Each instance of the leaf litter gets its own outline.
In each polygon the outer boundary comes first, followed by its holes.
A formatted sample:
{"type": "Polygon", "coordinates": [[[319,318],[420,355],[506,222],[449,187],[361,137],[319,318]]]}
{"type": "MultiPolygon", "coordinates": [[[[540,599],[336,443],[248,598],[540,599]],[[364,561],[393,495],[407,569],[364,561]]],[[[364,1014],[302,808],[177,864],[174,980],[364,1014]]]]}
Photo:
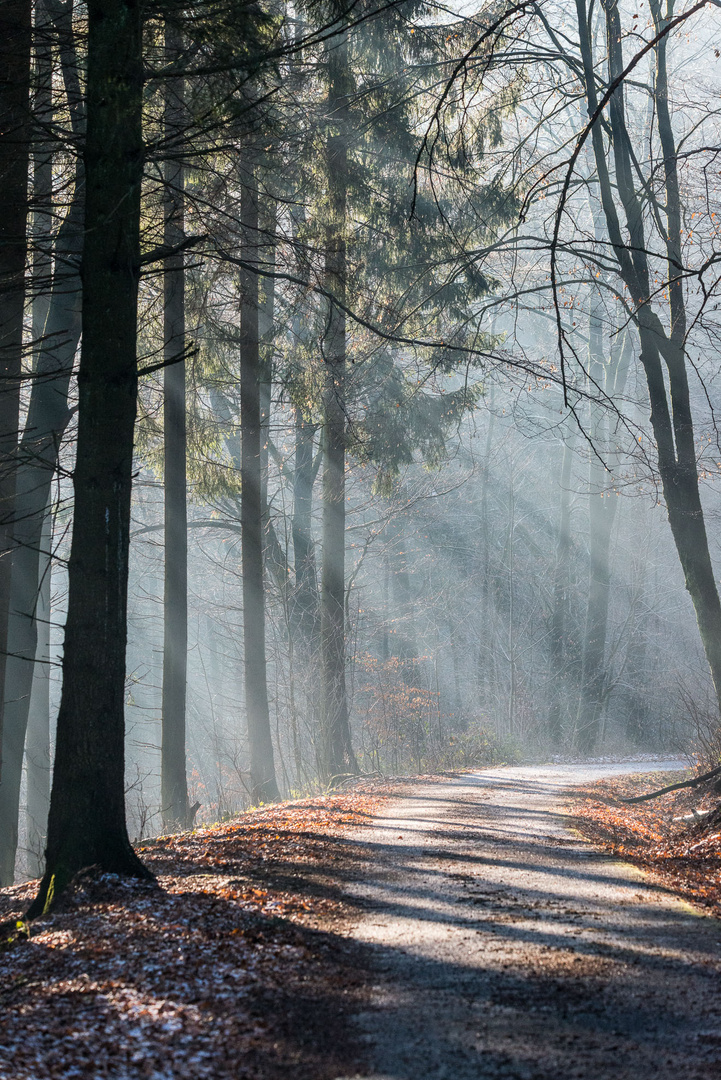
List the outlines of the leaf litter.
{"type": "MultiPolygon", "coordinates": [[[[379,782],[364,782],[347,792],[266,807],[221,824],[142,842],[138,851],[157,878],[156,885],[87,870],[77,877],[52,914],[29,924],[29,938],[0,952],[0,1001],[3,1011],[0,1047],[0,1080],[46,1080],[61,1077],[167,1080],[204,1078],[330,1080],[358,1058],[344,1015],[355,997],[362,994],[363,974],[355,969],[339,930],[353,911],[353,902],[342,894],[342,879],[359,875],[367,851],[353,833],[368,823],[392,788],[379,782]]],[[[35,893],[37,881],[0,891],[0,919],[20,918],[35,893]]]]}
{"type": "MultiPolygon", "coordinates": [[[[53,914],[31,924],[29,940],[0,952],[0,999],[4,1021],[0,1035],[0,1080],[45,1080],[61,1077],[167,1080],[236,1080],[332,1080],[363,1060],[365,1048],[355,1042],[346,1019],[365,999],[368,974],[342,931],[360,903],[343,893],[343,882],[360,876],[372,853],[357,834],[376,815],[382,803],[402,787],[401,777],[391,783],[365,782],[348,792],[270,806],[217,825],[141,842],[139,852],[158,878],[158,886],[89,871],[78,877],[53,914]]],[[[721,915],[721,835],[718,825],[674,820],[716,801],[689,791],[675,792],[654,803],[629,806],[618,801],[669,782],[667,773],[605,779],[573,791],[573,811],[579,831],[606,850],[655,873],[676,893],[721,915]]],[[[0,891],[0,919],[20,918],[35,893],[37,881],[0,891]]]]}
{"type": "Polygon", "coordinates": [[[656,875],[665,885],[688,901],[703,907],[716,917],[721,916],[721,833],[714,811],[719,801],[718,794],[687,789],[667,794],[655,800],[634,805],[623,804],[620,800],[637,796],[685,778],[682,774],[645,773],[600,780],[573,790],[573,812],[576,826],[583,835],[609,852],[656,875]]]}

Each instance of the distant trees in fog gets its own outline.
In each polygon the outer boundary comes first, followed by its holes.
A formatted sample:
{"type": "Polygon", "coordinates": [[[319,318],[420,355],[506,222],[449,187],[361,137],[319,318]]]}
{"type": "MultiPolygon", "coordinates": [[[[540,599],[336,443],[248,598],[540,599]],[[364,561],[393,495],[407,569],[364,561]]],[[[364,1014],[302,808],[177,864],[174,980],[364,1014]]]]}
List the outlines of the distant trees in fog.
{"type": "Polygon", "coordinates": [[[54,773],[41,908],[81,865],[143,873],[127,837],[126,794],[134,832],[175,827],[363,772],[452,768],[527,753],[575,753],[670,745],[684,709],[714,726],[721,683],[721,612],[704,515],[718,512],[711,482],[721,469],[715,425],[717,117],[708,107],[712,29],[650,3],[648,15],[616,3],[485,6],[461,19],[422,3],[314,7],[163,0],[142,10],[129,0],[91,0],[86,7],[14,0],[3,16],[10,80],[0,86],[0,163],[6,206],[1,243],[0,640],[5,691],[0,821],[0,881],[12,881],[19,843],[25,868],[40,869],[53,746],[54,773]],[[704,675],[686,584],[711,680],[704,675]]]}

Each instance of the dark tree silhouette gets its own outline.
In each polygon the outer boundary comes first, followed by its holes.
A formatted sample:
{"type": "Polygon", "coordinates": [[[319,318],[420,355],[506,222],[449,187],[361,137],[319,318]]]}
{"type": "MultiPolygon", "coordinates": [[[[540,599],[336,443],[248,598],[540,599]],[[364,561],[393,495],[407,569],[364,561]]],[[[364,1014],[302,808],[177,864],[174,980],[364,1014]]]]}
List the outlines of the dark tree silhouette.
{"type": "Polygon", "coordinates": [[[75,515],[69,566],[69,590],[63,666],[63,687],[57,727],[57,745],[49,816],[45,874],[28,916],[40,914],[80,868],[96,865],[107,871],[150,876],[130,846],[126,828],[124,790],[124,696],[130,503],[137,392],[136,330],[140,251],[140,202],[143,154],[142,125],[143,62],[141,5],[134,0],[89,0],[86,76],[87,131],[83,155],[86,185],[86,216],[82,258],[83,291],[77,453],[74,475],[75,515]]]}
{"type": "MultiPolygon", "coordinates": [[[[10,630],[13,648],[7,659],[3,751],[6,764],[4,781],[0,788],[0,880],[9,885],[13,879],[18,833],[18,820],[23,758],[38,638],[37,611],[38,591],[48,548],[42,544],[52,481],[57,472],[60,444],[70,417],[67,398],[81,327],[81,285],[79,265],[82,242],[84,203],[83,163],[78,163],[69,206],[53,243],[54,267],[41,334],[36,339],[35,378],[32,385],[26,421],[17,452],[15,483],[15,537],[10,598],[10,630]]],[[[80,97],[75,39],[72,27],[72,9],[68,7],[53,15],[52,34],[57,35],[67,103],[70,109],[74,137],[81,138],[84,131],[84,107],[80,97]]],[[[44,158],[49,147],[37,147],[44,158]]],[[[41,189],[39,199],[44,202],[47,193],[41,189]]]]}
{"type": "MultiPolygon", "coordinates": [[[[161,777],[161,806],[165,828],[189,826],[186,756],[187,606],[187,527],[186,428],[185,345],[185,276],[183,251],[178,249],[164,262],[164,358],[167,365],[164,372],[164,531],[165,538],[161,777]]],[[[181,155],[184,117],[185,80],[181,77],[168,80],[165,104],[165,135],[167,159],[164,170],[164,243],[169,250],[180,248],[184,237],[184,168],[181,155]]],[[[169,63],[181,55],[182,37],[178,28],[168,24],[165,31],[166,53],[169,63]]]]}
{"type": "Polygon", "coordinates": [[[329,207],[326,234],[325,277],[327,292],[339,302],[331,301],[323,350],[325,363],[323,401],[324,441],[322,494],[323,517],[321,584],[321,614],[322,720],[320,772],[326,778],[358,770],[351,742],[345,674],[345,495],[346,417],[345,389],[346,359],[346,209],[348,180],[347,119],[347,38],[342,36],[330,46],[328,54],[328,109],[332,127],[326,139],[326,165],[329,207]]]}
{"type": "MultiPolygon", "coordinates": [[[[28,208],[28,183],[30,152],[30,74],[32,14],[30,0],[6,0],[0,8],[0,181],[3,193],[3,208],[0,217],[0,409],[0,688],[4,687],[7,649],[13,538],[15,479],[15,455],[19,424],[19,378],[21,371],[28,208]]],[[[0,693],[0,736],[2,732],[2,693],[0,693]]]]}
{"type": "Polygon", "coordinates": [[[243,169],[241,196],[241,248],[246,266],[242,268],[239,277],[241,296],[240,342],[241,390],[241,536],[243,583],[243,609],[246,709],[250,752],[251,796],[255,803],[276,800],[280,797],[276,780],[269,714],[266,667],[264,584],[263,575],[263,511],[261,455],[261,374],[258,310],[258,274],[251,269],[258,263],[259,226],[258,194],[255,169],[247,162],[243,169]]]}

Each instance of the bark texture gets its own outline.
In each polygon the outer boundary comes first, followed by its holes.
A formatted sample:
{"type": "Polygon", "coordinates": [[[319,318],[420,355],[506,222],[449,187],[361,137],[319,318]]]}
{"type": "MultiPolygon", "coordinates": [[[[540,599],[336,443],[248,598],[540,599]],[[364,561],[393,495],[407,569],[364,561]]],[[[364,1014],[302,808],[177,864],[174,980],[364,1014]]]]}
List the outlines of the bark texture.
{"type": "MultiPolygon", "coordinates": [[[[250,755],[251,795],[254,803],[274,801],[280,797],[275,774],[274,756],[270,726],[267,686],[263,565],[263,517],[261,450],[261,402],[260,397],[262,373],[260,360],[258,275],[251,269],[242,269],[240,274],[241,306],[240,346],[241,386],[241,547],[242,551],[245,693],[250,755]]],[[[259,224],[258,195],[254,170],[248,166],[244,169],[241,197],[242,255],[246,264],[257,265],[259,224]]]]}
{"type": "MultiPolygon", "coordinates": [[[[187,784],[186,754],[187,610],[187,527],[186,426],[185,345],[185,284],[184,255],[180,252],[165,259],[164,269],[164,438],[164,535],[165,539],[161,773],[161,801],[164,829],[190,826],[187,784]]],[[[178,150],[184,117],[184,79],[169,80],[165,104],[165,135],[167,159],[164,168],[164,243],[169,249],[178,248],[184,237],[184,169],[178,150]]],[[[179,30],[166,25],[165,42],[167,59],[170,63],[181,54],[182,43],[179,30]]]]}
{"type": "Polygon", "coordinates": [[[137,391],[136,330],[140,254],[139,236],[142,165],[142,22],[140,5],[133,0],[90,0],[88,5],[87,130],[83,157],[86,183],[86,217],[82,258],[83,291],[77,453],[74,475],[75,513],[69,568],[69,589],[63,665],[63,687],[57,726],[57,742],[49,818],[46,871],[28,916],[40,915],[80,868],[96,865],[106,871],[149,876],[130,845],[126,827],[124,797],[124,697],[130,504],[137,391]]]}
{"type": "Polygon", "coordinates": [[[291,599],[291,628],[300,645],[302,657],[306,661],[317,661],[319,618],[319,600],[315,548],[312,535],[312,498],[315,479],[314,451],[315,425],[305,417],[301,409],[295,408],[295,451],[294,455],[292,532],[294,567],[294,588],[291,599]]]}
{"type": "MultiPolygon", "coordinates": [[[[52,86],[52,20],[44,2],[38,0],[35,5],[34,38],[35,68],[34,118],[38,128],[33,139],[32,224],[32,330],[33,368],[37,372],[49,309],[52,278],[52,178],[53,148],[47,134],[53,115],[52,86]]],[[[36,613],[34,619],[37,626],[37,644],[28,709],[28,725],[25,743],[25,757],[27,773],[27,864],[30,877],[39,877],[42,873],[50,790],[50,700],[49,633],[51,582],[52,516],[47,508],[43,520],[36,613]]]]}
{"type": "MultiPolygon", "coordinates": [[[[15,533],[10,602],[10,631],[14,648],[6,661],[3,751],[6,764],[4,782],[0,787],[0,882],[12,883],[17,845],[19,804],[23,758],[38,639],[37,613],[38,593],[48,550],[42,543],[46,516],[49,511],[51,484],[57,470],[60,444],[70,416],[66,400],[81,328],[81,283],[79,270],[84,220],[84,175],[79,161],[69,207],[56,236],[53,249],[55,263],[46,312],[33,304],[35,369],[26,421],[18,449],[15,496],[15,533]]],[[[57,43],[73,135],[79,141],[84,133],[84,104],[79,85],[72,7],[48,5],[48,18],[40,41],[45,52],[53,40],[57,43]]],[[[39,164],[45,173],[50,148],[41,140],[37,146],[39,164]]],[[[38,213],[47,199],[49,177],[42,177],[38,213]]],[[[41,102],[39,120],[47,116],[48,105],[41,102]]],[[[39,239],[37,254],[42,255],[43,239],[39,239]]]]}
{"type": "MultiPolygon", "coordinates": [[[[28,209],[28,186],[31,130],[29,114],[32,10],[30,0],[5,0],[0,7],[0,184],[4,195],[0,217],[0,609],[0,688],[4,687],[8,638],[12,557],[14,543],[16,450],[19,425],[19,379],[22,361],[28,209]]],[[[2,733],[2,693],[0,693],[0,737],[2,733]]],[[[5,883],[6,875],[0,866],[0,880],[5,883]]]]}
{"type": "Polygon", "coordinates": [[[604,356],[601,315],[597,309],[591,312],[589,373],[591,383],[590,424],[589,430],[594,450],[589,461],[589,534],[590,576],[583,649],[581,689],[577,725],[577,743],[582,753],[590,753],[597,743],[602,715],[611,684],[606,662],[608,619],[611,591],[611,539],[618,503],[614,491],[609,491],[608,474],[602,460],[608,457],[611,451],[606,408],[593,399],[593,391],[601,392],[610,400],[615,400],[624,390],[631,351],[630,333],[624,334],[621,348],[611,348],[610,356],[604,356]]]}
{"type": "Polygon", "coordinates": [[[573,454],[571,442],[565,441],[560,474],[560,513],[553,576],[553,604],[550,629],[550,653],[551,699],[548,718],[548,732],[552,745],[559,746],[562,740],[562,693],[566,672],[566,645],[569,616],[569,595],[570,591],[569,564],[571,549],[571,508],[570,489],[573,454]]]}
{"type": "MultiPolygon", "coordinates": [[[[670,525],[685,578],[686,587],[694,605],[700,633],[721,713],[721,604],[712,566],[700,494],[685,349],[686,317],[680,262],[680,197],[676,165],[676,148],[669,107],[666,57],[667,37],[657,43],[654,88],[654,120],[663,155],[663,199],[654,200],[655,221],[665,222],[664,235],[668,256],[668,284],[670,327],[667,331],[651,303],[652,290],[643,209],[637,188],[630,140],[625,119],[624,87],[622,83],[610,100],[608,114],[612,156],[608,157],[601,124],[594,125],[591,138],[606,228],[620,275],[635,306],[634,321],[639,335],[640,355],[648,389],[659,470],[670,525]],[[609,167],[612,162],[615,175],[612,180],[609,167]]],[[[593,40],[586,0],[576,0],[588,114],[593,116],[598,104],[597,79],[593,58],[593,40]]],[[[616,80],[624,68],[623,45],[617,0],[604,0],[609,80],[616,80]]],[[[665,20],[659,0],[650,0],[656,31],[662,30],[665,20]]]]}
{"type": "Polygon", "coordinates": [[[329,129],[326,146],[326,164],[329,205],[329,221],[326,232],[325,287],[338,303],[331,300],[323,351],[325,369],[323,399],[324,439],[322,494],[323,501],[321,599],[322,732],[319,759],[319,771],[326,780],[345,773],[358,771],[350,734],[345,672],[345,435],[346,319],[343,308],[346,292],[346,210],[348,177],[347,136],[345,129],[347,44],[344,36],[330,47],[328,58],[329,108],[329,129]]]}
{"type": "Polygon", "coordinates": [[[29,704],[25,752],[27,787],[27,867],[30,877],[41,877],[44,867],[44,854],[49,806],[51,768],[50,745],[50,652],[52,515],[49,511],[44,518],[36,615],[37,645],[29,704]]]}
{"type": "Polygon", "coordinates": [[[30,400],[27,420],[19,446],[15,502],[17,516],[11,588],[11,626],[13,650],[7,661],[3,752],[6,762],[5,781],[0,787],[0,881],[11,883],[15,860],[23,751],[25,743],[34,665],[38,643],[37,606],[41,569],[49,552],[43,545],[43,528],[49,505],[52,481],[57,469],[60,443],[70,417],[67,397],[73,362],[80,335],[81,284],[78,268],[82,234],[84,188],[78,179],[74,199],[55,243],[56,266],[49,307],[30,400]]]}

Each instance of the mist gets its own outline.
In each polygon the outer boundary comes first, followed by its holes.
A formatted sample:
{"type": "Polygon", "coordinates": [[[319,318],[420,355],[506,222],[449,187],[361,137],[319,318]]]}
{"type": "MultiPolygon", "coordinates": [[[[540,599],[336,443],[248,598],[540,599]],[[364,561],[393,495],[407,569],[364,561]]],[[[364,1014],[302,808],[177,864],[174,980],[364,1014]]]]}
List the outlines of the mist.
{"type": "MultiPolygon", "coordinates": [[[[327,41],[300,6],[246,32],[241,69],[228,51],[246,16],[220,41],[209,28],[214,5],[199,5],[196,43],[178,7],[162,8],[167,33],[147,36],[141,51],[152,72],[137,114],[144,164],[137,180],[137,406],[128,471],[127,622],[123,699],[125,805],[130,840],[227,819],[257,804],[326,792],[355,777],[434,774],[484,765],[680,753],[711,761],[718,745],[721,613],[713,570],[719,559],[717,215],[715,11],[670,34],[655,2],[584,14],[564,3],[503,13],[408,4],[333,21],[327,41]],[[620,26],[621,52],[602,42],[620,26]]],[[[84,414],[77,254],[88,234],[72,224],[82,192],[83,101],[72,67],[88,48],[80,9],[61,25],[48,16],[32,50],[30,97],[47,121],[32,128],[17,444],[8,455],[26,503],[7,501],[10,535],[3,812],[18,838],[5,855],[5,879],[42,873],[58,711],[70,694],[84,717],[98,710],[68,686],[66,638],[82,524],[74,512],[84,414]],[[37,409],[42,389],[63,399],[63,423],[37,409]],[[41,487],[42,514],[26,500],[41,487]],[[21,568],[26,547],[37,565],[21,568]]],[[[92,661],[92,631],[82,647],[92,661]]]]}

